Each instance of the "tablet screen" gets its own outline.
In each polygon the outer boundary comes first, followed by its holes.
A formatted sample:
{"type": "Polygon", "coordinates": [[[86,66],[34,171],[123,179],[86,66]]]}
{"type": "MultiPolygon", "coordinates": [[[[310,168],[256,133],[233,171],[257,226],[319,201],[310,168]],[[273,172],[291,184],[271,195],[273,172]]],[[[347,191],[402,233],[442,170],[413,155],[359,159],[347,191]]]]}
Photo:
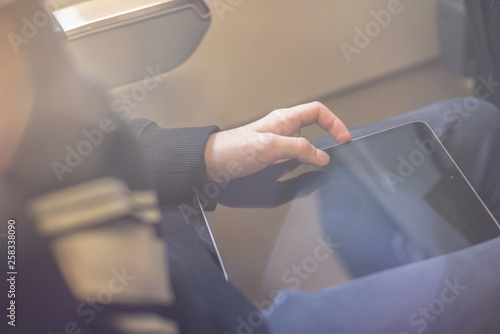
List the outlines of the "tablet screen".
{"type": "Polygon", "coordinates": [[[330,164],[322,168],[300,165],[294,160],[272,166],[253,176],[235,180],[225,191],[230,196],[222,197],[221,202],[234,208],[220,205],[214,213],[208,214],[208,221],[211,225],[230,279],[254,300],[266,298],[283,289],[297,289],[308,292],[388,269],[461,249],[499,236],[498,225],[429,127],[424,122],[414,122],[325,149],[331,158],[330,164]],[[222,225],[216,222],[225,217],[237,220],[249,235],[250,251],[238,260],[234,258],[234,244],[231,251],[225,247],[227,242],[222,225]],[[260,230],[252,230],[253,223],[260,230]]]}

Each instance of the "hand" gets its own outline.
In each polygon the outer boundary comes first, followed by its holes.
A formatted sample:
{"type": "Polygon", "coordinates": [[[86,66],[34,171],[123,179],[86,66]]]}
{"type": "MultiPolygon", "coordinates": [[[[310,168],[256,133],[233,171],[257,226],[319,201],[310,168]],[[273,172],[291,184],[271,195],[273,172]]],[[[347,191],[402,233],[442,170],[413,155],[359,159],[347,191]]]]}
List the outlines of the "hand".
{"type": "Polygon", "coordinates": [[[309,141],[299,135],[302,128],[316,123],[333,137],[339,143],[350,141],[352,137],[344,123],[319,101],[289,108],[276,110],[259,120],[241,127],[213,134],[208,139],[205,151],[205,158],[207,170],[207,177],[209,181],[220,182],[219,174],[229,175],[233,179],[253,174],[274,163],[286,159],[295,159],[300,162],[320,167],[325,166],[329,161],[329,156],[324,152],[315,148],[309,141]]]}

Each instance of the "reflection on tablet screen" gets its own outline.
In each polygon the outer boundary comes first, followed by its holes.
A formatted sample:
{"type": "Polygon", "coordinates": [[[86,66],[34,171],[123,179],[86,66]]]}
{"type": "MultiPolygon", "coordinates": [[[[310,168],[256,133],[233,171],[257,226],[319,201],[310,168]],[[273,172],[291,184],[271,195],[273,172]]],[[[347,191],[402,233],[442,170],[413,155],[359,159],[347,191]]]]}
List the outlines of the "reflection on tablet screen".
{"type": "MultiPolygon", "coordinates": [[[[249,277],[259,282],[245,290],[255,298],[264,298],[281,289],[291,288],[306,291],[313,291],[359,277],[450,252],[491,239],[499,235],[498,225],[427,125],[421,122],[415,122],[325,149],[332,161],[325,167],[320,169],[290,161],[272,166],[256,175],[235,181],[228,190],[232,203],[226,203],[240,208],[219,207],[214,214],[208,216],[209,223],[215,214],[237,216],[248,224],[256,217],[267,222],[274,233],[270,232],[261,240],[254,240],[262,267],[258,274],[255,266],[249,265],[249,277]]],[[[246,266],[226,263],[230,278],[238,285],[246,266]]],[[[223,261],[232,256],[221,248],[223,261]]]]}

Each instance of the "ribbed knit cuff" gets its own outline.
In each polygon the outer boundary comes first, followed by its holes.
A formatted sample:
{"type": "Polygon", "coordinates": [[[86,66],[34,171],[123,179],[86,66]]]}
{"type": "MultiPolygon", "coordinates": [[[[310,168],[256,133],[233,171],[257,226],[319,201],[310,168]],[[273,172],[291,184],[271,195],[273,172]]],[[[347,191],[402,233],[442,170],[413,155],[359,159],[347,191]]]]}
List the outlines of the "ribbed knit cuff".
{"type": "Polygon", "coordinates": [[[195,189],[202,191],[207,180],[206,176],[205,151],[206,142],[211,134],[221,130],[215,126],[191,128],[168,129],[159,127],[156,123],[143,119],[136,119],[131,124],[141,143],[147,165],[158,193],[161,204],[177,204],[192,199],[195,195],[195,189]]]}

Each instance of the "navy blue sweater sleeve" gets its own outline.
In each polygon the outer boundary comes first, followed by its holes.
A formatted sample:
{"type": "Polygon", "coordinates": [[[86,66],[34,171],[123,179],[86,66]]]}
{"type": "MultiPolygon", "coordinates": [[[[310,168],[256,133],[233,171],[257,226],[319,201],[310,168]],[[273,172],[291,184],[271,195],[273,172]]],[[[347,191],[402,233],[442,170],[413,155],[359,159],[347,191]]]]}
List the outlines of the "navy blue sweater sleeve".
{"type": "Polygon", "coordinates": [[[152,121],[145,119],[136,119],[131,122],[131,126],[141,144],[147,167],[150,171],[151,179],[156,187],[161,204],[177,204],[190,199],[194,196],[193,189],[202,189],[206,182],[206,166],[204,156],[206,142],[211,134],[221,130],[215,126],[191,128],[162,128],[152,121]]]}

